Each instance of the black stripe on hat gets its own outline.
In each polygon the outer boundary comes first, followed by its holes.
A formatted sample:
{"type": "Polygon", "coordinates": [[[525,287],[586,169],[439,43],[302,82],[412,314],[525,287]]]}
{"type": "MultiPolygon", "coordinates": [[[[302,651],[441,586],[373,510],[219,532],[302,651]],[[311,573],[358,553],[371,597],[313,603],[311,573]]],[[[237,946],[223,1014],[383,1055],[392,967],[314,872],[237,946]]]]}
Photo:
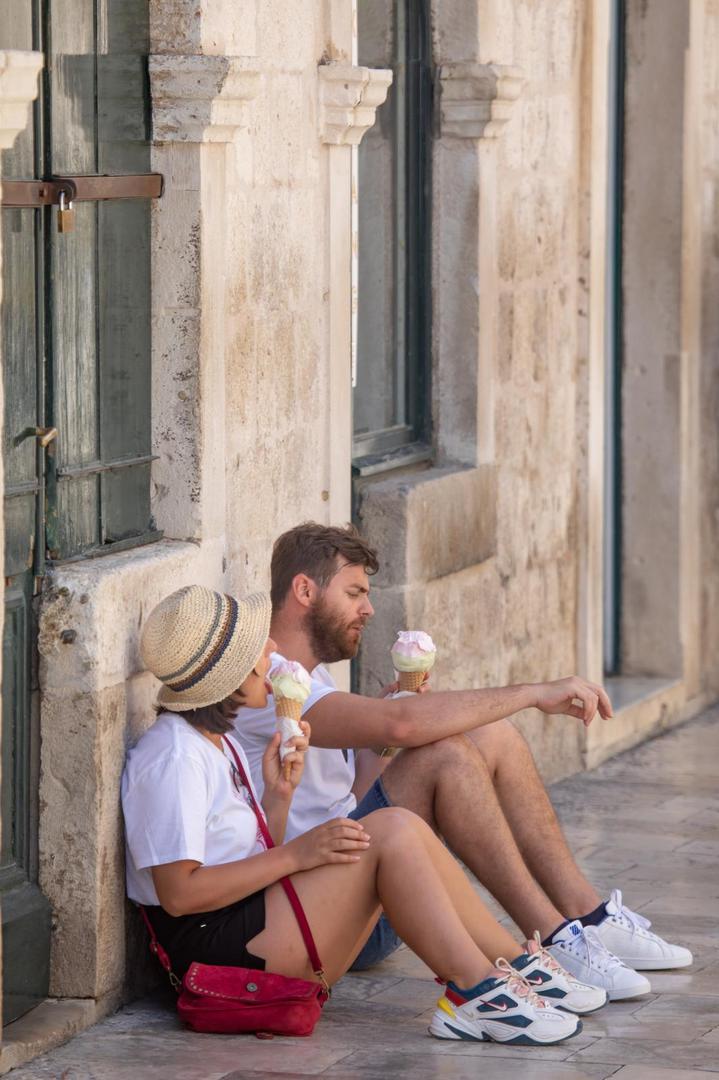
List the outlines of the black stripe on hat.
{"type": "Polygon", "coordinates": [[[200,665],[195,672],[179,682],[171,683],[166,682],[168,688],[177,693],[183,692],[191,688],[201,681],[217,664],[224,654],[231,641],[238,619],[239,605],[233,597],[225,597],[229,604],[226,617],[219,640],[208,656],[200,665]]]}

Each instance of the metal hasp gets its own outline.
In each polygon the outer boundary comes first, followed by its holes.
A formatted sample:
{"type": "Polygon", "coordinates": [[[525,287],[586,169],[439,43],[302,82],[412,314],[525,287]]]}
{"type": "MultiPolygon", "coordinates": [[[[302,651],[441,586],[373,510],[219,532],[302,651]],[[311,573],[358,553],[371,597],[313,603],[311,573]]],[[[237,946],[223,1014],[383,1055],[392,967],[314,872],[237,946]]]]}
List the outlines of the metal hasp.
{"type": "Polygon", "coordinates": [[[3,180],[0,184],[0,205],[9,208],[39,208],[45,206],[60,205],[61,197],[69,203],[121,199],[160,198],[164,190],[164,177],[158,173],[147,174],[54,176],[43,180],[3,180]]]}

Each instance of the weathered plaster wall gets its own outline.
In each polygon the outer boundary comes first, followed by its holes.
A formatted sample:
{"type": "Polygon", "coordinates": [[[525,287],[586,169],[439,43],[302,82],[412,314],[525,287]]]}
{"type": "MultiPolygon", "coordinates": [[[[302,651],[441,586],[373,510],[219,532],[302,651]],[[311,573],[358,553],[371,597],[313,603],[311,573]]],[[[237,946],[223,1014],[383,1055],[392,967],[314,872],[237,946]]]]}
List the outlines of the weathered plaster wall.
{"type": "Polygon", "coordinates": [[[259,3],[256,28],[256,63],[262,74],[247,139],[229,149],[227,193],[227,333],[226,384],[227,584],[237,590],[268,586],[270,544],[280,532],[303,519],[328,520],[329,484],[329,432],[328,279],[327,150],[319,139],[317,64],[330,47],[330,30],[321,4],[259,3]]]}

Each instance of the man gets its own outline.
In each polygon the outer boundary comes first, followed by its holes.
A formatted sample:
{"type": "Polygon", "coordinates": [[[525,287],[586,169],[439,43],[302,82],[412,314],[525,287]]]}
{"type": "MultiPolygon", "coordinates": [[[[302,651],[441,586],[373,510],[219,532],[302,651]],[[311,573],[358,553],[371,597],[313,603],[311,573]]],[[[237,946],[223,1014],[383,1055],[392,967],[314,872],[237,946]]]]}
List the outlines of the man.
{"type": "MultiPolygon", "coordinates": [[[[647,921],[624,906],[618,889],[605,903],[574,862],[526,741],[508,718],[531,706],[549,715],[564,714],[590,723],[598,711],[606,720],[613,712],[604,689],[580,678],[481,690],[422,693],[393,700],[389,695],[397,686],[386,687],[378,699],[338,691],[323,665],[355,656],[373,609],[369,599],[369,576],[379,569],[376,553],[352,526],[337,528],[308,523],[284,533],[275,543],[272,559],[272,636],[282,657],[300,662],[312,675],[312,690],[302,713],[313,729],[303,779],[294,799],[287,827],[288,839],[336,816],[360,817],[381,806],[398,805],[415,811],[440,833],[451,850],[491,892],[528,938],[536,931],[560,965],[583,982],[604,988],[613,1001],[650,992],[650,982],[635,969],[679,968],[692,962],[691,953],[652,934],[647,921]],[[391,760],[376,752],[385,747],[402,748],[391,760]]],[[[272,703],[264,710],[240,710],[236,726],[258,782],[262,754],[276,726],[272,703]]],[[[383,916],[355,966],[367,967],[390,953],[399,942],[383,916]]]]}

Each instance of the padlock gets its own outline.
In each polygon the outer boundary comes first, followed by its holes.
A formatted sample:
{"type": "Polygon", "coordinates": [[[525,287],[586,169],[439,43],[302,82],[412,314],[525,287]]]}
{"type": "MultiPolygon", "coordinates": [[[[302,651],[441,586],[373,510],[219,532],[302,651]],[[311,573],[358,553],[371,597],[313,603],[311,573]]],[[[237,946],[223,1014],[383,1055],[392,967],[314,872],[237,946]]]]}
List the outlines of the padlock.
{"type": "Polygon", "coordinates": [[[59,194],[58,217],[58,230],[61,234],[73,231],[75,226],[75,213],[72,200],[68,200],[66,193],[61,190],[59,194]]]}

